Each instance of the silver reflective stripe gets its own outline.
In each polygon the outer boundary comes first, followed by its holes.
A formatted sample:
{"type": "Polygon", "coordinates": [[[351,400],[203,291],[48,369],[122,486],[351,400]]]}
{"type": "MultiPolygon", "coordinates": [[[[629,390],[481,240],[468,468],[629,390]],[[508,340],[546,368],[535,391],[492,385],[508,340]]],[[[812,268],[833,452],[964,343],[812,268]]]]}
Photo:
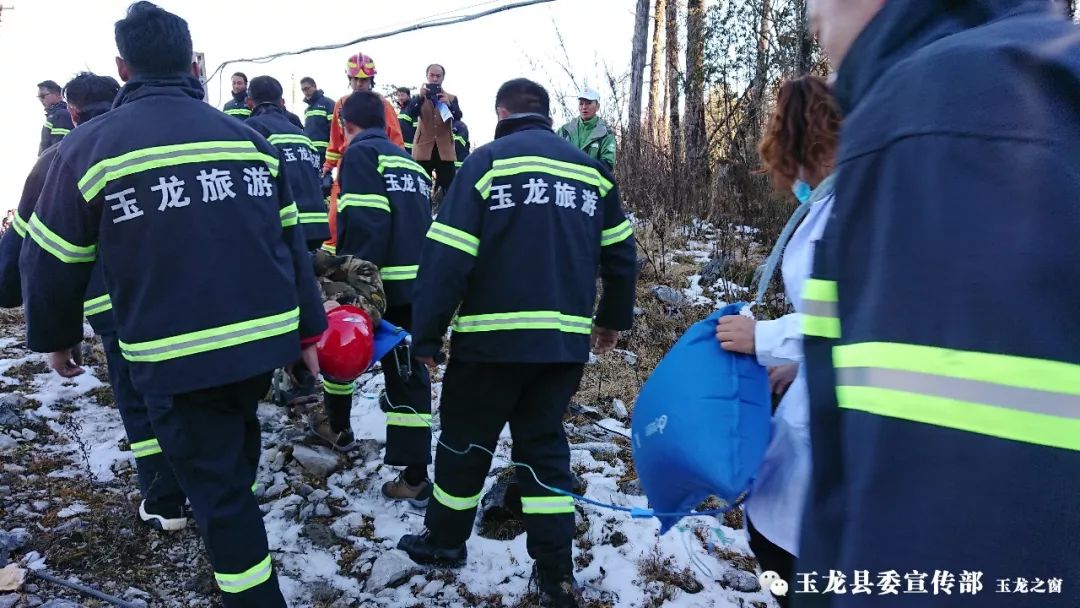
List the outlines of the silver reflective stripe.
{"type": "Polygon", "coordinates": [[[132,344],[124,347],[123,351],[124,355],[143,357],[154,356],[220,342],[224,342],[235,338],[239,338],[274,330],[297,326],[297,319],[294,315],[273,323],[240,329],[231,332],[219,334],[163,346],[157,348],[141,349],[133,348],[132,344]]]}
{"type": "Polygon", "coordinates": [[[589,329],[591,332],[591,322],[587,322],[564,319],[557,316],[538,316],[518,316],[479,320],[468,320],[467,316],[464,320],[459,320],[457,324],[458,329],[466,329],[490,326],[509,325],[542,324],[546,324],[559,325],[572,328],[589,329]]]}
{"type": "Polygon", "coordinates": [[[96,251],[87,253],[74,250],[68,247],[67,241],[58,241],[41,228],[37,222],[32,220],[27,227],[28,231],[34,240],[42,241],[48,244],[69,258],[71,262],[93,262],[96,258],[96,251]]]}
{"type": "Polygon", "coordinates": [[[261,152],[253,146],[249,149],[233,146],[229,147],[216,147],[175,149],[163,152],[134,157],[115,165],[99,165],[97,171],[82,178],[80,189],[85,198],[92,191],[98,188],[98,183],[107,173],[118,172],[130,167],[146,163],[182,157],[189,157],[206,154],[227,153],[256,153],[261,152]]]}
{"type": "MultiPolygon", "coordinates": [[[[533,166],[532,167],[540,166],[568,173],[577,176],[580,181],[592,185],[597,185],[600,181],[598,174],[589,171],[583,167],[580,169],[559,165],[543,163],[541,159],[531,159],[508,163],[501,163],[491,168],[495,172],[533,166]]],[[[485,181],[479,189],[482,193],[488,191],[494,179],[494,175],[492,178],[485,181]]]]}
{"type": "Polygon", "coordinates": [[[992,406],[1015,410],[1075,419],[1080,419],[1080,399],[1075,395],[1066,394],[917,372],[873,367],[837,367],[837,387],[849,386],[879,388],[992,406]]]}
{"type": "Polygon", "coordinates": [[[475,252],[478,248],[476,243],[462,238],[454,233],[444,230],[440,225],[434,224],[430,227],[430,232],[438,235],[443,238],[459,243],[475,255],[475,252]]]}
{"type": "Polygon", "coordinates": [[[809,300],[804,298],[803,303],[803,313],[809,315],[821,317],[838,318],[838,306],[836,302],[828,302],[817,300],[809,300]]]}

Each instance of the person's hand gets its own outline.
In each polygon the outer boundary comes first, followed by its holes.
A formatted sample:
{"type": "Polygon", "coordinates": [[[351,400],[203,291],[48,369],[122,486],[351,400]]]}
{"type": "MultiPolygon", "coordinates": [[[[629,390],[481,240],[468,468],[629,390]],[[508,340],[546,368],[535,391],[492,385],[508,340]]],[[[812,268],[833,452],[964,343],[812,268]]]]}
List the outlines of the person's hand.
{"type": "Polygon", "coordinates": [[[322,169],[320,177],[324,177],[330,174],[332,170],[330,167],[326,166],[325,165],[322,169]]]}
{"type": "Polygon", "coordinates": [[[755,354],[755,320],[741,315],[728,315],[720,318],[716,330],[716,339],[721,343],[721,347],[727,351],[751,355],[755,354]]]}
{"type": "Polygon", "coordinates": [[[449,98],[448,94],[444,92],[440,92],[437,96],[438,99],[444,103],[449,104],[450,99],[449,98]]]}
{"type": "Polygon", "coordinates": [[[302,348],[301,355],[301,359],[312,375],[317,377],[320,371],[317,352],[317,345],[313,343],[302,348]]]}
{"type": "Polygon", "coordinates": [[[796,377],[798,370],[798,364],[794,363],[770,367],[768,369],[768,379],[771,394],[781,398],[784,395],[796,377]]]}
{"type": "Polygon", "coordinates": [[[591,333],[590,340],[592,352],[597,355],[601,355],[606,354],[612,351],[616,345],[619,337],[619,332],[616,330],[609,329],[594,325],[591,333]]]}
{"type": "Polygon", "coordinates": [[[74,347],[50,353],[49,354],[49,366],[61,376],[65,378],[72,378],[82,374],[86,371],[74,362],[73,350],[79,348],[79,344],[74,347]]]}
{"type": "Polygon", "coordinates": [[[418,96],[422,97],[422,98],[427,96],[428,93],[427,84],[426,82],[418,87],[419,91],[418,96]]]}

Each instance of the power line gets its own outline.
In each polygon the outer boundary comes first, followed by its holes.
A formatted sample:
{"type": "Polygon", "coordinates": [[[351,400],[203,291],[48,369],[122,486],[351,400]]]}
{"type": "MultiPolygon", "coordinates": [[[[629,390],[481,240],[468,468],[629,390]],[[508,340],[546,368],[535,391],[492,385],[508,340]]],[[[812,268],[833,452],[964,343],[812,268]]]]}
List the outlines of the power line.
{"type": "MultiPolygon", "coordinates": [[[[423,21],[385,32],[365,36],[342,43],[310,47],[298,50],[280,52],[258,57],[234,59],[228,60],[219,65],[207,78],[207,83],[220,73],[227,65],[235,63],[266,63],[279,58],[304,54],[313,52],[338,49],[369,41],[375,40],[405,33],[471,21],[490,15],[505,11],[537,4],[551,2],[555,0],[525,0],[470,14],[423,21]]],[[[481,6],[490,2],[484,2],[473,6],[481,6]]]]}

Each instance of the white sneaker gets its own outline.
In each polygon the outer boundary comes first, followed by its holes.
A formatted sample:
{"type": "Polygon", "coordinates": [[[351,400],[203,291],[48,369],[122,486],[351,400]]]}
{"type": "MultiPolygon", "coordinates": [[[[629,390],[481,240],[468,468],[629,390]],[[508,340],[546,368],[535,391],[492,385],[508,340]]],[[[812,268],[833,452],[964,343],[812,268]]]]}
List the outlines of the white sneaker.
{"type": "Polygon", "coordinates": [[[163,515],[148,512],[145,507],[146,503],[144,499],[140,504],[139,511],[140,519],[148,525],[156,529],[163,531],[177,531],[186,528],[188,521],[185,516],[170,518],[163,515]]]}

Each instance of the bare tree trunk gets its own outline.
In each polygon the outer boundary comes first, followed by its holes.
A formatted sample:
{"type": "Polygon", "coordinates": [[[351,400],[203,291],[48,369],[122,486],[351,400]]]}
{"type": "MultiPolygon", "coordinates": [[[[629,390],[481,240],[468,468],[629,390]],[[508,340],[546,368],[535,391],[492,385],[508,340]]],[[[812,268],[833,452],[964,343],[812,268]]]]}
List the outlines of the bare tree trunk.
{"type": "Polygon", "coordinates": [[[812,66],[811,60],[812,60],[813,43],[809,27],[807,12],[807,0],[796,0],[795,8],[797,23],[796,34],[798,43],[797,54],[797,75],[801,76],[809,73],[812,66]]]}
{"type": "Polygon", "coordinates": [[[753,80],[750,101],[750,110],[748,114],[750,131],[755,142],[759,131],[761,114],[765,91],[768,79],[768,66],[769,38],[771,14],[771,0],[761,0],[761,8],[758,35],[758,44],[756,58],[755,75],[753,80]]]}
{"type": "Polygon", "coordinates": [[[663,28],[666,0],[656,0],[653,15],[653,28],[650,59],[649,104],[647,118],[650,133],[654,138],[659,130],[657,125],[660,123],[662,102],[661,97],[661,34],[663,28]]]}
{"type": "Polygon", "coordinates": [[[673,158],[681,158],[681,139],[680,116],[679,62],[680,44],[678,34],[678,12],[679,4],[678,0],[668,0],[666,8],[666,54],[667,62],[666,66],[668,86],[669,137],[673,158]]]}
{"type": "Polygon", "coordinates": [[[705,134],[704,88],[705,83],[704,62],[704,40],[705,18],[704,0],[687,0],[687,20],[685,129],[686,155],[691,182],[691,190],[697,198],[704,193],[708,182],[708,146],[705,134]]]}
{"type": "Polygon", "coordinates": [[[649,18],[650,0],[638,0],[635,17],[635,26],[632,44],[631,71],[631,79],[629,95],[629,133],[632,150],[637,150],[641,127],[641,122],[644,72],[649,18]]]}

